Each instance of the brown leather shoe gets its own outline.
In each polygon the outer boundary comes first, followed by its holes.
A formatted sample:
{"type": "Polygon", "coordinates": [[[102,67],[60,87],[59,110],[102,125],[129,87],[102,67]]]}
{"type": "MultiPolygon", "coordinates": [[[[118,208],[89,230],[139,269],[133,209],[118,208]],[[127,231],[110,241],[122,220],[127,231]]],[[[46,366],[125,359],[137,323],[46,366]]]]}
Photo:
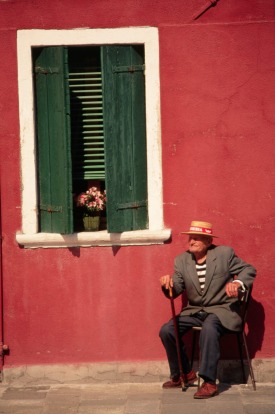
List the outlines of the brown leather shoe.
{"type": "Polygon", "coordinates": [[[194,395],[194,398],[197,399],[205,399],[213,397],[218,394],[218,388],[216,384],[206,383],[208,382],[203,382],[202,386],[199,389],[194,395]]]}
{"type": "MultiPolygon", "coordinates": [[[[166,382],[161,386],[166,389],[173,388],[178,388],[182,387],[181,378],[178,376],[173,378],[169,381],[166,382]]],[[[189,386],[193,384],[194,382],[198,380],[198,379],[195,372],[192,369],[186,376],[187,384],[185,384],[185,386],[189,386]]]]}
{"type": "Polygon", "coordinates": [[[171,380],[164,383],[163,382],[162,388],[168,389],[173,388],[180,388],[182,387],[181,378],[177,379],[178,377],[174,379],[172,378],[171,380]]]}

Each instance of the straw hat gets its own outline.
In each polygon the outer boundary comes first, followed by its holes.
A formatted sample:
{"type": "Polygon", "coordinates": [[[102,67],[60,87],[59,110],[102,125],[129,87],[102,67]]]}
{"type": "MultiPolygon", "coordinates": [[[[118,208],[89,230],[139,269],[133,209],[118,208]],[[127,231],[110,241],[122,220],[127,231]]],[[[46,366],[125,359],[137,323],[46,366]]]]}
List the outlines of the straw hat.
{"type": "Polygon", "coordinates": [[[190,227],[189,231],[181,232],[183,234],[192,234],[203,235],[211,237],[219,237],[212,234],[212,224],[208,222],[198,221],[192,221],[190,227]]]}

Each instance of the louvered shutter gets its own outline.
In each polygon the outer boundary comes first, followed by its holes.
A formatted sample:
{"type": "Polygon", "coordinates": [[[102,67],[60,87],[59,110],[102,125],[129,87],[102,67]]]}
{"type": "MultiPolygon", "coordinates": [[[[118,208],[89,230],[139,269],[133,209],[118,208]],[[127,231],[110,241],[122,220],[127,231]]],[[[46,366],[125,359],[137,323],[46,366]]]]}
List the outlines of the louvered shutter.
{"type": "Polygon", "coordinates": [[[71,102],[72,124],[71,122],[72,142],[73,166],[73,180],[105,180],[105,174],[104,144],[103,127],[102,87],[102,81],[100,60],[97,67],[93,62],[92,56],[96,54],[99,48],[90,47],[88,48],[74,48],[70,49],[71,57],[69,67],[69,79],[71,102]]]}
{"type": "Polygon", "coordinates": [[[145,105],[145,86],[143,46],[102,46],[104,127],[106,172],[107,210],[108,232],[118,232],[143,229],[148,227],[147,200],[147,173],[146,150],[145,105]]]}
{"type": "Polygon", "coordinates": [[[35,51],[34,67],[35,79],[36,101],[37,133],[37,139],[39,191],[39,203],[40,231],[44,232],[73,233],[72,198],[71,163],[70,140],[70,125],[69,92],[67,77],[67,49],[60,47],[48,47],[35,51]]]}

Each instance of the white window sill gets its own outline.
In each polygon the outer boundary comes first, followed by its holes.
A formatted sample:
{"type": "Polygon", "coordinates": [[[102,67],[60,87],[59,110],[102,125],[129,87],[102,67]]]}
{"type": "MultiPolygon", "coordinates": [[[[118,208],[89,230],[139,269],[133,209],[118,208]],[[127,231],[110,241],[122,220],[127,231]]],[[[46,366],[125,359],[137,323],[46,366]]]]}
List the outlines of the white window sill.
{"type": "Polygon", "coordinates": [[[171,237],[171,229],[162,229],[160,230],[142,230],[119,233],[109,233],[105,230],[96,232],[83,232],[66,235],[51,233],[19,234],[21,233],[16,234],[16,240],[18,244],[26,248],[55,248],[78,247],[112,246],[146,245],[162,244],[171,237]]]}

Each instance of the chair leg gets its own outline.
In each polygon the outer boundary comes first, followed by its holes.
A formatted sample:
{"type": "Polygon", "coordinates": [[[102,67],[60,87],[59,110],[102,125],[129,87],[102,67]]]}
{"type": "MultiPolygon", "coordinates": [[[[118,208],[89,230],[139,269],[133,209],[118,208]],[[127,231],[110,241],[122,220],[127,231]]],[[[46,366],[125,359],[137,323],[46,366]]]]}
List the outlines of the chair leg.
{"type": "Polygon", "coordinates": [[[246,357],[248,362],[250,374],[253,387],[254,391],[256,391],[256,383],[254,375],[254,371],[253,370],[252,365],[249,354],[248,349],[246,338],[245,332],[242,333],[242,334],[244,346],[245,347],[246,357]]]}

